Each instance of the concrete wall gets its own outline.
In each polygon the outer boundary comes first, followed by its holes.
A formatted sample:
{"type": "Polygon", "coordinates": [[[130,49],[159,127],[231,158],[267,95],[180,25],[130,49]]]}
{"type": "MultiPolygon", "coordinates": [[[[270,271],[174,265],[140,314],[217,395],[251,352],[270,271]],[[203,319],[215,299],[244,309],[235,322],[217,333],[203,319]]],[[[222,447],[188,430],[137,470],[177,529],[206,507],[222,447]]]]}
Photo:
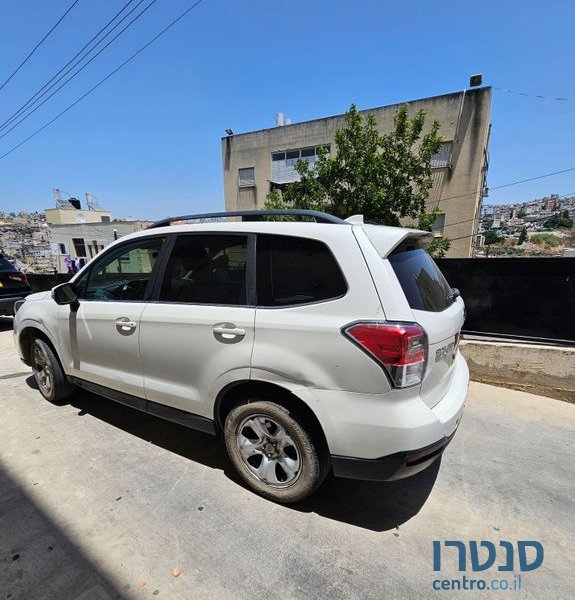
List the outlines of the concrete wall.
{"type": "Polygon", "coordinates": [[[91,223],[62,225],[49,225],[50,235],[54,266],[60,273],[68,272],[64,260],[68,258],[75,260],[82,258],[89,260],[105,247],[116,239],[145,228],[149,223],[138,221],[120,221],[116,222],[91,223]],[[72,239],[83,239],[86,252],[84,257],[78,256],[72,239]],[[61,252],[60,245],[65,245],[66,252],[61,252]]]}
{"type": "MultiPolygon", "coordinates": [[[[434,169],[434,188],[430,194],[429,207],[438,205],[440,210],[445,213],[445,234],[453,240],[448,257],[470,257],[476,217],[479,213],[489,131],[491,88],[485,87],[408,102],[411,116],[421,109],[427,112],[427,124],[437,119],[441,125],[440,132],[445,141],[453,141],[451,167],[434,169]]],[[[225,137],[221,140],[226,210],[234,210],[262,208],[270,188],[272,152],[328,144],[332,144],[332,153],[336,150],[334,140],[336,130],[344,127],[344,114],[331,117],[225,137]],[[251,167],[255,168],[255,186],[251,188],[240,188],[238,184],[238,169],[251,167]]],[[[393,116],[401,104],[361,111],[363,115],[374,114],[381,133],[393,129],[393,116]]]]}
{"type": "Polygon", "coordinates": [[[514,389],[575,403],[575,348],[571,348],[496,342],[472,341],[462,340],[460,348],[468,363],[472,380],[514,389]]]}
{"type": "Polygon", "coordinates": [[[64,209],[54,208],[52,209],[45,209],[46,220],[50,224],[64,224],[87,223],[99,223],[105,221],[111,221],[111,211],[102,211],[75,209],[64,209]]]}

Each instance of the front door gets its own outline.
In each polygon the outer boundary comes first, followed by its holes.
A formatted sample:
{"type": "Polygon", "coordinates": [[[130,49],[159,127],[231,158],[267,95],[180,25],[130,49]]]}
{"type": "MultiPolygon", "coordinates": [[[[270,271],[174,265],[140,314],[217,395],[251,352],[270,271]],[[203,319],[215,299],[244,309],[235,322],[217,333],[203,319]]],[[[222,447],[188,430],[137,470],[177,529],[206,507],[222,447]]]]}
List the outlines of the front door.
{"type": "Polygon", "coordinates": [[[139,350],[140,321],[151,286],[151,280],[154,266],[163,242],[163,238],[155,237],[126,243],[111,250],[96,260],[86,276],[81,278],[76,285],[79,297],[79,305],[75,311],[67,306],[61,307],[59,314],[64,360],[67,364],[69,374],[87,381],[132,395],[144,397],[142,371],[139,350]]]}
{"type": "Polygon", "coordinates": [[[148,400],[209,418],[213,418],[213,404],[215,396],[227,383],[249,378],[251,353],[253,349],[255,308],[249,305],[247,289],[248,235],[203,233],[178,235],[168,262],[158,296],[146,306],[141,318],[140,347],[146,394],[148,400]]]}

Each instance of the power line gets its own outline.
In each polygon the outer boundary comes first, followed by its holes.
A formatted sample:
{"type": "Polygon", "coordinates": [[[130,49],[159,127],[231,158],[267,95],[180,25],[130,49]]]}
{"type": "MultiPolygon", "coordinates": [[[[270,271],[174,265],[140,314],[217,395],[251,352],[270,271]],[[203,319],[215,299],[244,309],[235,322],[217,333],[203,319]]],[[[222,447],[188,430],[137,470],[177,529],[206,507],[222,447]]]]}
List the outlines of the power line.
{"type": "Polygon", "coordinates": [[[42,131],[79,103],[129,63],[148,47],[163,35],[200,4],[204,0],[197,0],[193,4],[181,13],[154,37],[148,42],[124,61],[121,64],[75,101],[40,128],[4,154],[0,156],[0,160],[6,157],[42,131]]]}
{"type": "MultiPolygon", "coordinates": [[[[522,180],[519,180],[504,184],[496,186],[487,186],[490,191],[501,189],[529,182],[569,172],[575,171],[575,167],[545,174],[522,180]]],[[[470,196],[478,194],[482,188],[473,191],[449,197],[444,198],[440,198],[440,202],[448,200],[456,199],[470,196]]]]}
{"type": "MultiPolygon", "coordinates": [[[[102,32],[106,30],[116,19],[134,0],[128,0],[116,14],[89,40],[63,67],[31,97],[14,113],[0,125],[0,131],[12,122],[16,118],[32,103],[36,100],[36,99],[46,88],[51,83],[71,64],[77,59],[92,42],[100,36],[102,32]]],[[[132,11],[129,12],[119,23],[115,25],[113,29],[104,36],[87,54],[93,51],[97,45],[126,18],[132,11]]],[[[138,5],[143,1],[141,0],[138,5]]]]}
{"type": "Polygon", "coordinates": [[[565,169],[558,171],[537,176],[530,178],[509,183],[489,188],[489,189],[494,190],[510,187],[516,185],[541,179],[569,172],[575,171],[575,167],[565,169]]]}
{"type": "Polygon", "coordinates": [[[520,92],[499,87],[493,86],[493,89],[510,94],[539,99],[550,100],[554,101],[567,102],[575,102],[575,99],[566,97],[555,97],[537,94],[531,94],[523,92],[520,92]]]}
{"type": "MultiPolygon", "coordinates": [[[[81,72],[103,52],[152,6],[158,0],[151,0],[151,2],[141,11],[119,32],[87,62],[67,79],[46,98],[10,127],[5,132],[0,135],[0,139],[4,137],[29,117],[48,101],[81,72]]],[[[144,1],[142,0],[135,8],[144,1]]]]}
{"type": "Polygon", "coordinates": [[[65,12],[51,29],[45,35],[25,58],[0,86],[0,92],[9,82],[20,70],[28,61],[38,49],[51,34],[59,25],[78,2],[80,0],[74,0],[65,12]]]}
{"type": "Polygon", "coordinates": [[[482,234],[475,233],[474,234],[463,236],[455,238],[449,238],[449,241],[456,241],[464,239],[472,238],[476,237],[482,234]]]}
{"type": "MultiPolygon", "coordinates": [[[[575,196],[575,191],[570,193],[559,195],[555,199],[560,199],[572,196],[575,196]]],[[[517,204],[525,204],[536,201],[537,200],[542,200],[545,198],[541,198],[539,199],[535,199],[531,200],[521,203],[514,203],[517,204]]],[[[489,205],[492,206],[503,206],[501,205],[489,205]]],[[[550,196],[548,199],[551,200],[550,196]]]]}
{"type": "Polygon", "coordinates": [[[448,223],[443,226],[444,228],[458,225],[463,224],[474,221],[478,220],[482,217],[473,217],[475,218],[468,219],[461,221],[453,223],[448,223]]]}

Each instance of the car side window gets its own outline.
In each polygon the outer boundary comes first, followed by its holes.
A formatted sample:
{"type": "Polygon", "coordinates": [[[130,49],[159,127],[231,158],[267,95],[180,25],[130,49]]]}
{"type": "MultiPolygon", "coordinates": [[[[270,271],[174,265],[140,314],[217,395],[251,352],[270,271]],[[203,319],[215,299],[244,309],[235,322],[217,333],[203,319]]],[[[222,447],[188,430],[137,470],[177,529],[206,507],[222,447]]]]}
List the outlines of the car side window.
{"type": "Polygon", "coordinates": [[[120,248],[97,261],[91,269],[79,292],[82,299],[88,300],[111,301],[140,301],[144,300],[147,287],[157,258],[164,240],[160,238],[144,239],[139,243],[127,245],[123,251],[120,248]]]}
{"type": "Polygon", "coordinates": [[[247,235],[238,235],[195,234],[178,236],[166,269],[160,292],[159,301],[201,304],[232,305],[246,305],[246,289],[247,235]]]}
{"type": "Polygon", "coordinates": [[[307,238],[288,236],[260,234],[257,239],[257,306],[277,307],[318,302],[341,297],[347,292],[347,285],[338,263],[329,249],[323,242],[307,238]]]}

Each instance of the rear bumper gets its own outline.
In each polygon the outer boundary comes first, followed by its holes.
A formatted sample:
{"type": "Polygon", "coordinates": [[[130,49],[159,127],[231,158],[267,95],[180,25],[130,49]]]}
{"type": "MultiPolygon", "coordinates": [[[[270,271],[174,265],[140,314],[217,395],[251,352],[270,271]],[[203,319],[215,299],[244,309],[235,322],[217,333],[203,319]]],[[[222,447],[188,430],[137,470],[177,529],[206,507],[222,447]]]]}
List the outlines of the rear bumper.
{"type": "Polygon", "coordinates": [[[374,459],[367,459],[339,456],[332,456],[331,461],[333,472],[336,477],[373,481],[391,481],[405,478],[417,474],[428,467],[441,457],[443,452],[454,436],[454,432],[448,437],[444,438],[433,444],[417,450],[401,452],[392,455],[374,459]]]}
{"type": "Polygon", "coordinates": [[[21,300],[27,296],[32,292],[27,292],[16,295],[6,296],[4,297],[0,296],[0,315],[5,315],[14,316],[14,305],[16,301],[21,300]]]}
{"type": "Polygon", "coordinates": [[[408,476],[422,470],[437,458],[450,440],[460,423],[463,414],[469,381],[469,372],[464,358],[458,353],[454,366],[453,375],[446,393],[435,405],[429,406],[413,388],[398,389],[382,394],[364,394],[335,390],[305,390],[294,390],[314,411],[323,428],[335,472],[341,476],[383,480],[408,476]]]}

